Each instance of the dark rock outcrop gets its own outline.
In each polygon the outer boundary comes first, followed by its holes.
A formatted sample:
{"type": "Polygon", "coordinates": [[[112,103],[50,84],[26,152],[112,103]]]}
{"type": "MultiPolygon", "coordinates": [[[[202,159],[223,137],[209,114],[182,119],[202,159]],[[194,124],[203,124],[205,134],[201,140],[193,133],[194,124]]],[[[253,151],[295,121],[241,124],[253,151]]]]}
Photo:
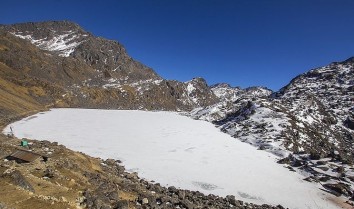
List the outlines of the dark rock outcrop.
{"type": "Polygon", "coordinates": [[[33,187],[26,179],[18,170],[9,170],[9,171],[4,173],[1,177],[2,178],[7,178],[11,184],[18,186],[22,188],[31,192],[35,192],[34,188],[33,187]]]}

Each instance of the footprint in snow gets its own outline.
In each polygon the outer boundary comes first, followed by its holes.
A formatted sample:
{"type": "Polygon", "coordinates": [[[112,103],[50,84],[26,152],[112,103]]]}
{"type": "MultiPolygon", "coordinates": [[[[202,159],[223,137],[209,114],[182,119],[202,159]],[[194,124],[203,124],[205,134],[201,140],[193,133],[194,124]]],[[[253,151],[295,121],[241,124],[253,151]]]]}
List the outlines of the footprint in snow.
{"type": "Polygon", "coordinates": [[[189,152],[193,152],[193,149],[197,148],[195,147],[191,147],[186,149],[183,151],[189,152]]]}
{"type": "Polygon", "coordinates": [[[216,186],[218,185],[215,185],[203,182],[193,181],[195,182],[192,182],[193,185],[201,188],[201,189],[208,190],[214,190],[220,187],[216,186]]]}
{"type": "Polygon", "coordinates": [[[253,196],[244,192],[238,192],[238,193],[241,197],[246,199],[257,200],[264,201],[261,197],[253,196]]]}

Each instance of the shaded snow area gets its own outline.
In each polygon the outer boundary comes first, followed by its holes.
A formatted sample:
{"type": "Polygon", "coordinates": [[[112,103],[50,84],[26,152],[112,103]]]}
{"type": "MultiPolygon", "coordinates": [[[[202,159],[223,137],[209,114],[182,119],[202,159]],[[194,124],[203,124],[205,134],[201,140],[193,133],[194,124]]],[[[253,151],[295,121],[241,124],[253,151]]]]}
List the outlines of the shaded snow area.
{"type": "MultiPolygon", "coordinates": [[[[276,156],[270,153],[257,150],[256,148],[233,138],[227,134],[223,133],[211,123],[205,121],[195,120],[170,112],[156,112],[109,110],[66,109],[54,109],[48,112],[38,114],[14,123],[4,129],[4,134],[8,133],[12,125],[15,136],[43,140],[56,141],[74,150],[81,151],[95,157],[121,159],[128,171],[137,171],[140,177],[158,182],[165,186],[175,186],[183,189],[198,190],[206,194],[211,193],[223,196],[231,194],[244,201],[261,204],[265,203],[275,205],[280,204],[286,207],[301,209],[305,208],[324,209],[338,208],[328,200],[329,196],[324,192],[318,189],[318,185],[302,180],[306,177],[291,171],[276,163],[276,156]]],[[[273,129],[277,129],[276,123],[273,129]]]]}
{"type": "Polygon", "coordinates": [[[40,48],[41,49],[49,51],[54,51],[60,53],[57,55],[64,57],[68,57],[73,52],[74,52],[75,48],[83,42],[78,41],[77,39],[81,37],[81,35],[77,34],[73,31],[65,31],[65,33],[63,34],[54,36],[50,38],[36,39],[31,35],[25,35],[18,33],[11,33],[14,35],[20,38],[28,40],[33,44],[40,48]]]}

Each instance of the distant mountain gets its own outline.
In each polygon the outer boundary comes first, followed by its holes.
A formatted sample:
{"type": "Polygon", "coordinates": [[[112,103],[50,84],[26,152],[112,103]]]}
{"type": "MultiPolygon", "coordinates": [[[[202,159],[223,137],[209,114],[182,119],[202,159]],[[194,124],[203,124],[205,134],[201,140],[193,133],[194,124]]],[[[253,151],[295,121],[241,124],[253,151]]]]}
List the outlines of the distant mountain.
{"type": "MultiPolygon", "coordinates": [[[[322,158],[330,154],[333,149],[340,151],[342,150],[343,157],[341,158],[351,160],[353,152],[353,132],[352,123],[354,103],[353,104],[354,92],[354,64],[351,57],[348,61],[333,63],[324,67],[312,70],[296,77],[286,86],[279,91],[274,93],[265,88],[259,87],[248,88],[243,90],[239,88],[233,88],[226,84],[216,85],[212,87],[212,91],[220,98],[221,102],[205,108],[200,108],[200,112],[194,110],[193,117],[200,118],[222,125],[223,130],[230,132],[233,136],[243,138],[245,136],[245,130],[240,126],[253,127],[250,131],[255,131],[258,136],[253,138],[266,139],[264,135],[269,134],[274,135],[273,132],[279,131],[278,140],[284,140],[284,149],[297,153],[305,152],[308,153],[317,152],[322,158]],[[236,114],[244,106],[249,108],[247,117],[236,114]],[[204,111],[212,107],[213,111],[204,111]],[[244,124],[247,120],[250,124],[244,124]],[[263,124],[257,128],[257,125],[263,124]],[[218,111],[214,110],[219,107],[218,111]]],[[[268,146],[267,141],[262,144],[268,146]]]]}

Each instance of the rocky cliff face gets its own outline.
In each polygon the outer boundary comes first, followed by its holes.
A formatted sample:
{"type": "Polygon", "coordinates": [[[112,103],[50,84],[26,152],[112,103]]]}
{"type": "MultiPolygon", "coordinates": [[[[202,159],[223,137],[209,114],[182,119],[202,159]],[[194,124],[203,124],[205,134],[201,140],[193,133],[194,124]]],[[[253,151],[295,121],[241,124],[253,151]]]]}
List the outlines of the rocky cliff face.
{"type": "Polygon", "coordinates": [[[189,113],[190,117],[206,120],[214,123],[223,131],[238,139],[251,144],[262,150],[268,151],[285,158],[278,162],[290,165],[289,169],[307,173],[311,177],[307,179],[323,183],[325,189],[343,191],[339,193],[350,196],[353,190],[353,178],[354,174],[352,165],[354,157],[353,145],[354,141],[353,121],[354,99],[353,84],[354,66],[353,57],[345,61],[333,63],[327,66],[315,69],[296,77],[286,86],[279,91],[273,93],[262,88],[241,89],[222,84],[213,87],[213,92],[221,98],[221,102],[205,108],[198,108],[189,113]]]}
{"type": "Polygon", "coordinates": [[[253,87],[242,89],[239,87],[232,87],[228,84],[223,83],[217,84],[212,86],[211,89],[216,96],[220,102],[209,106],[205,108],[201,107],[195,109],[191,111],[191,112],[187,114],[196,119],[200,119],[209,121],[213,122],[229,118],[233,115],[243,106],[249,103],[249,102],[261,99],[265,99],[269,97],[272,93],[272,91],[264,87],[253,87]]]}
{"type": "Polygon", "coordinates": [[[354,69],[353,58],[343,62],[333,63],[327,66],[315,69],[301,75],[295,78],[286,86],[279,91],[273,93],[265,88],[257,87],[248,88],[243,90],[239,88],[233,88],[225,84],[217,85],[212,87],[213,92],[220,98],[221,102],[205,108],[200,108],[192,111],[191,116],[200,119],[204,119],[220,125],[223,130],[238,138],[254,143],[253,139],[258,138],[262,141],[257,141],[257,145],[262,145],[266,147],[271,147],[265,139],[272,138],[271,141],[280,140],[283,149],[296,153],[311,153],[315,152],[323,158],[329,155],[335,150],[342,154],[341,159],[351,159],[353,152],[352,148],[353,138],[352,120],[353,116],[353,86],[354,82],[353,77],[354,69]],[[265,136],[269,134],[269,138],[265,136]],[[252,132],[253,137],[250,136],[252,132]]]}
{"type": "Polygon", "coordinates": [[[115,41],[97,37],[85,31],[81,27],[74,23],[66,21],[54,21],[52,22],[28,23],[0,26],[2,52],[0,56],[0,62],[13,70],[30,79],[38,79],[51,85],[57,85],[61,90],[59,95],[43,95],[51,98],[51,102],[59,106],[99,108],[147,109],[152,110],[189,110],[197,107],[210,105],[219,101],[203,79],[194,79],[188,82],[171,81],[165,80],[158,75],[150,68],[132,59],[121,44],[115,41]]]}
{"type": "Polygon", "coordinates": [[[312,145],[317,151],[319,146],[322,148],[321,157],[325,157],[332,151],[337,150],[341,153],[343,159],[349,159],[353,157],[353,142],[354,136],[346,121],[350,121],[350,118],[353,113],[353,107],[354,63],[350,59],[346,61],[338,63],[333,63],[327,66],[312,70],[293,79],[291,83],[275,94],[275,101],[280,102],[294,115],[298,127],[294,127],[303,132],[304,136],[298,137],[306,144],[304,149],[310,150],[312,145]],[[307,142],[312,140],[319,144],[309,144],[307,142]]]}

